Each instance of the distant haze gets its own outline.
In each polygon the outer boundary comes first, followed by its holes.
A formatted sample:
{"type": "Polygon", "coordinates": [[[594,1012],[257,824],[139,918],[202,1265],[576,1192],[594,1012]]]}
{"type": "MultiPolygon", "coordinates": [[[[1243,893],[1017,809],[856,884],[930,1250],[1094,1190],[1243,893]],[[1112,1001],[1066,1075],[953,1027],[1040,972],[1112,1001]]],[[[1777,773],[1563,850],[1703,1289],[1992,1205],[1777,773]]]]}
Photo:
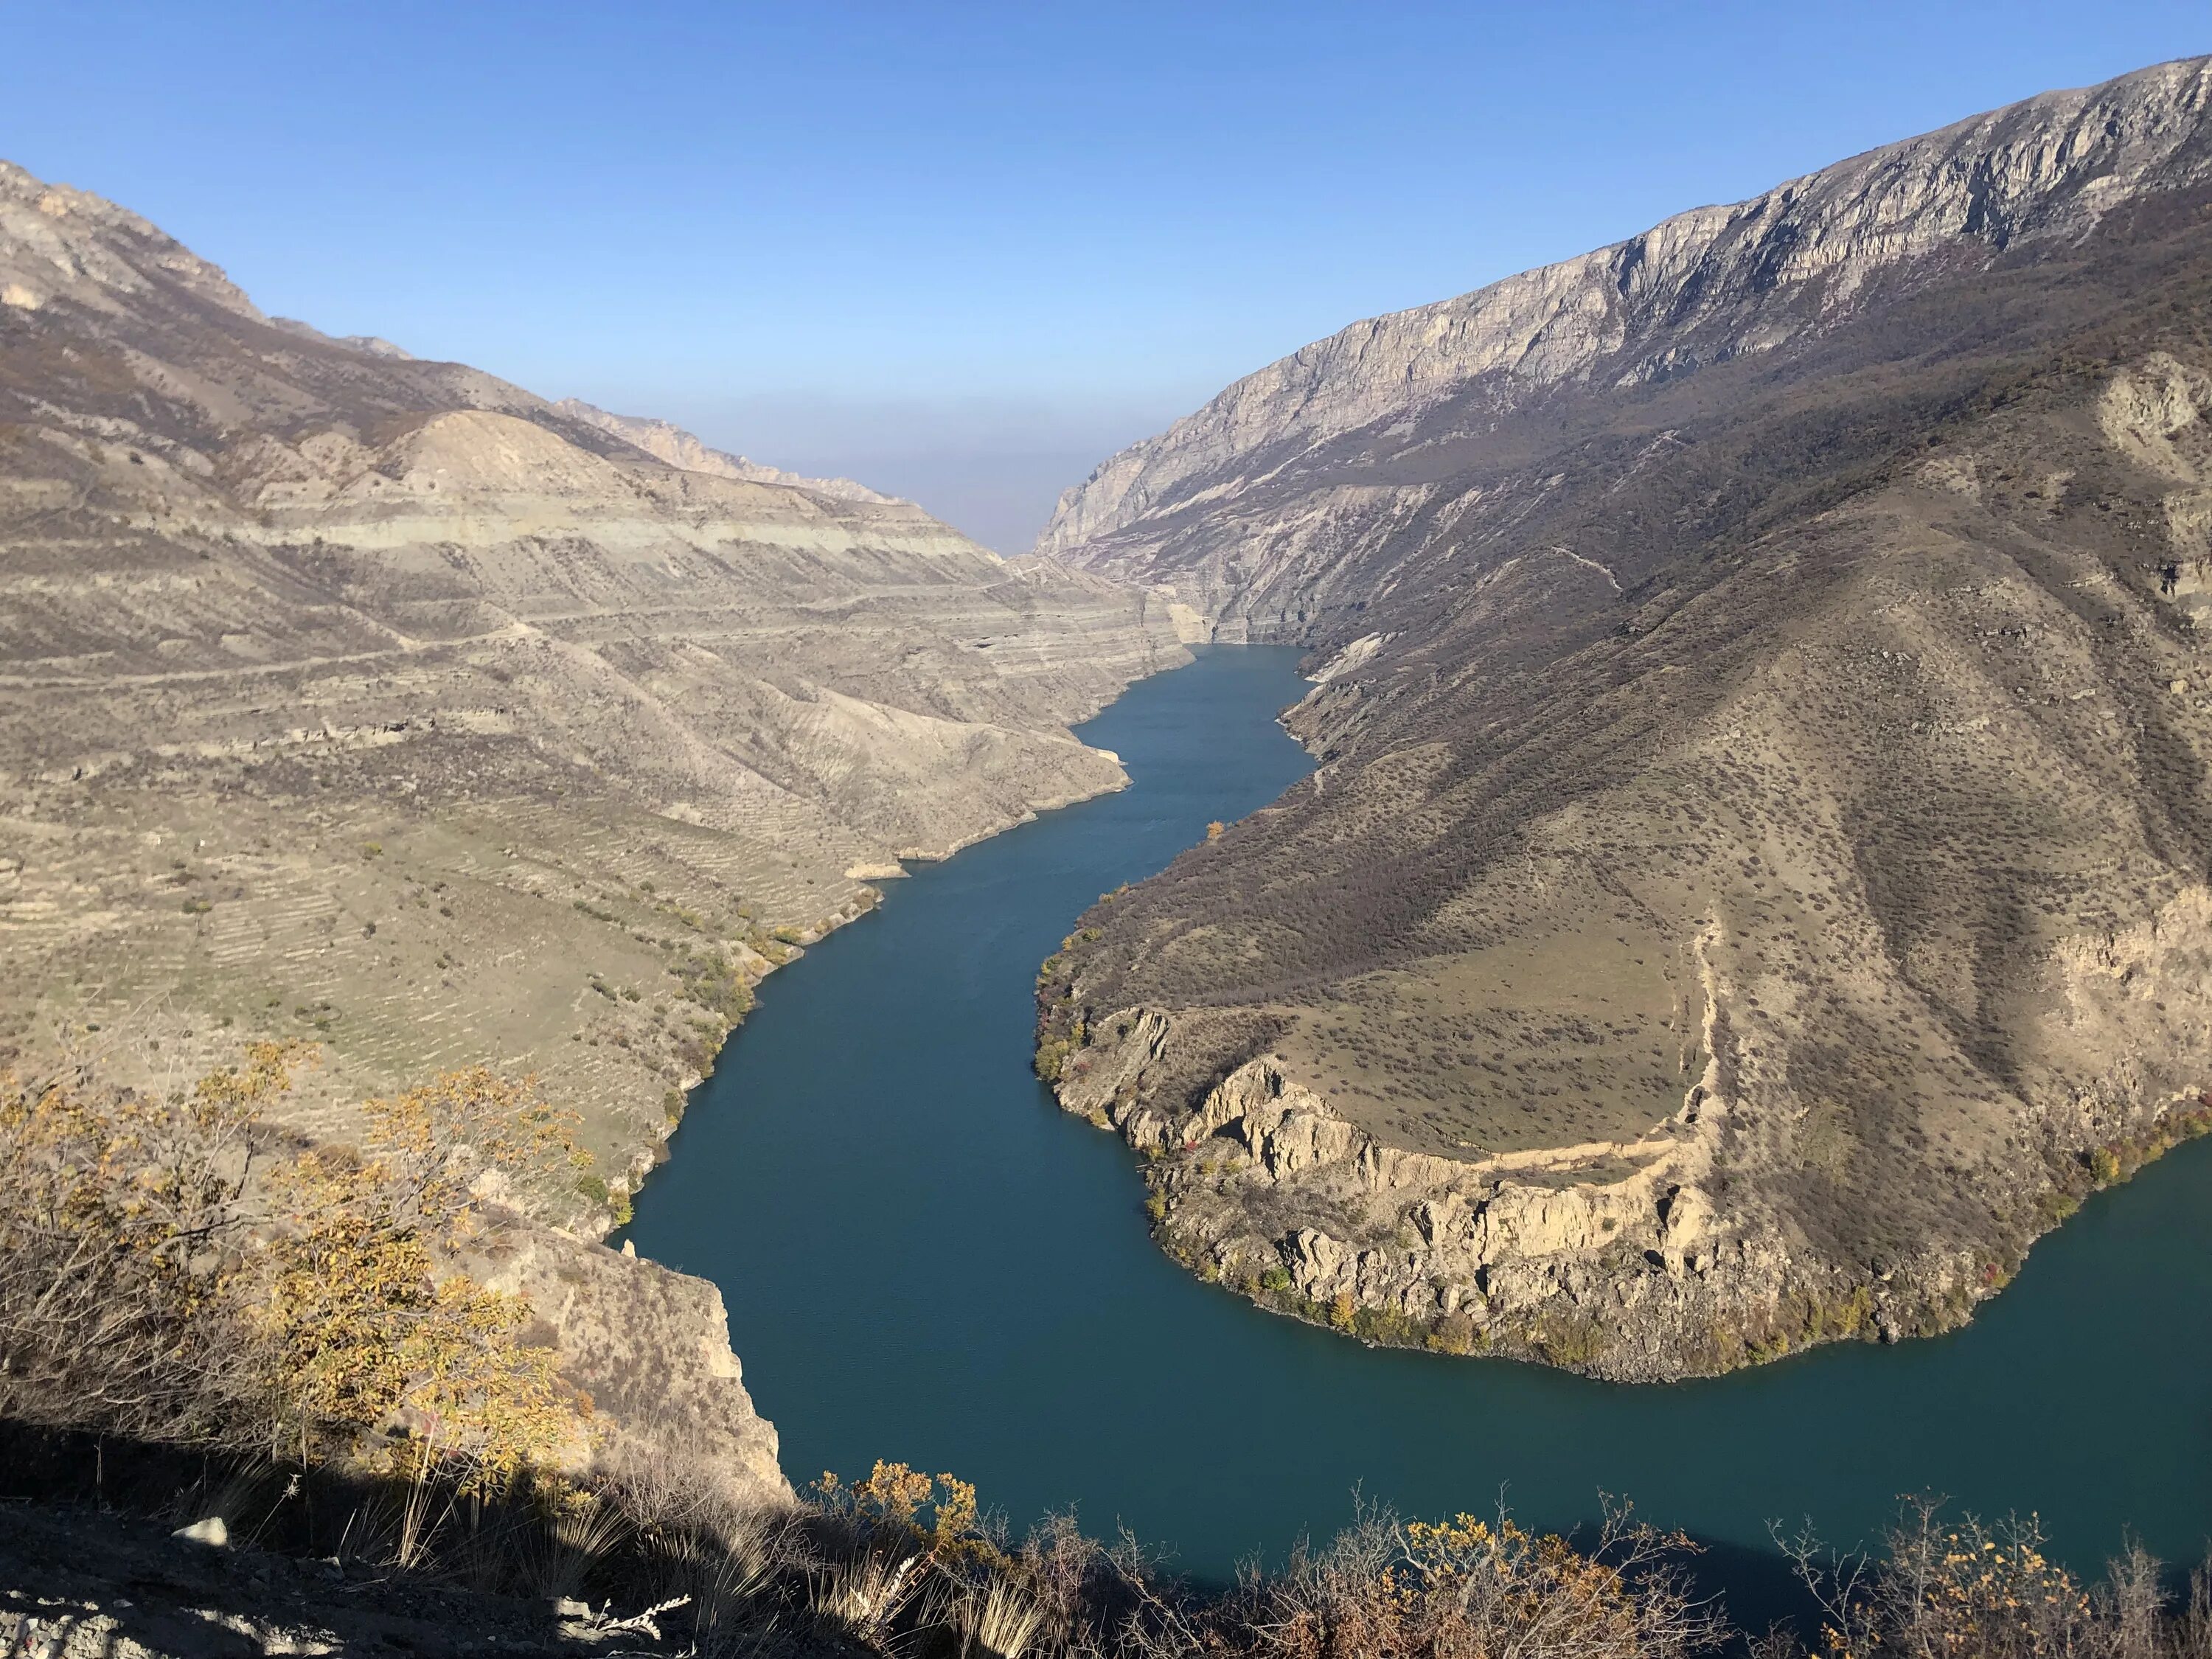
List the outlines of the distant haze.
{"type": "Polygon", "coordinates": [[[1081,482],[1098,462],[1123,446],[1160,428],[1212,393],[1213,387],[1193,385],[1145,404],[1086,410],[1004,398],[882,400],[842,399],[798,393],[702,398],[672,388],[590,388],[578,394],[619,413],[654,416],[684,427],[714,447],[744,454],[753,460],[811,475],[850,477],[888,494],[910,500],[985,546],[1010,556],[1029,551],[1062,491],[1081,482]]]}

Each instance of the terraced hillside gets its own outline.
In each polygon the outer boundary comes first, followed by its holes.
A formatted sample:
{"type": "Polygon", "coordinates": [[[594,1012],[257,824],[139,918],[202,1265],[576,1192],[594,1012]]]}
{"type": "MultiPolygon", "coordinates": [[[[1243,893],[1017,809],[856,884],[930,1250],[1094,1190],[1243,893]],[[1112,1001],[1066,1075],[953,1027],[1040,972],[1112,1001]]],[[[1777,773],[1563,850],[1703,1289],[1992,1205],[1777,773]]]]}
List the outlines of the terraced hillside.
{"type": "Polygon", "coordinates": [[[465,1060],[538,1074],[548,1094],[581,1110],[595,1170],[551,1208],[602,1227],[643,1170],[760,973],[813,933],[861,910],[903,857],[934,857],[1054,803],[1119,786],[1120,768],[1065,728],[1181,651],[1142,597],[1043,561],[1010,566],[909,505],[681,470],[488,374],[264,318],[218,270],[121,208],[0,167],[0,1047],[26,1066],[66,1050],[149,1051],[188,1076],[260,1034],[317,1037],[327,1054],[309,1116],[336,1133],[349,1102],[465,1060]]]}
{"type": "Polygon", "coordinates": [[[1966,1317],[2087,1188],[2211,1120],[2199,1099],[2212,1075],[2212,681],[2202,641],[2212,493],[2212,67],[2199,59],[2014,106],[1441,305],[1361,324],[1255,374],[1071,491],[1042,545],[1091,569],[1150,584],[1192,633],[1306,642],[1316,688],[1287,718],[1322,763],[1310,781],[1085,919],[1041,987],[1041,1060],[1067,1103],[1147,1148],[1162,1241],[1210,1278],[1376,1340],[1518,1354],[1623,1379],[1717,1370],[1820,1340],[1935,1331],[1966,1317]]]}

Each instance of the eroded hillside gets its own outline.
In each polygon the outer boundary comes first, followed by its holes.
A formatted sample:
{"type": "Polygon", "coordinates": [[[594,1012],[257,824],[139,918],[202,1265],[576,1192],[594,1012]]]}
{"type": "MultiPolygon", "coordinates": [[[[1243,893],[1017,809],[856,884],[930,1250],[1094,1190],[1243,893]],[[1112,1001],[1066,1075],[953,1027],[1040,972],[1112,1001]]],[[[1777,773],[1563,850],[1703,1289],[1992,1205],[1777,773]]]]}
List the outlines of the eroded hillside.
{"type": "Polygon", "coordinates": [[[1073,491],[1048,542],[1091,567],[1144,580],[1212,631],[1310,643],[1316,689],[1288,718],[1322,763],[1310,782],[1087,918],[1042,984],[1043,1061],[1066,1102],[1146,1147],[1164,1243],[1208,1276],[1376,1339],[1519,1353],[1621,1378],[1714,1370],[1821,1340],[1945,1328],[1996,1288],[2083,1190],[2212,1116],[2212,895],[2211,696],[2197,632],[2212,517],[2212,274],[2204,62],[2020,105],[1445,305],[1361,325],[1255,377],[1073,491]]]}
{"type": "MultiPolygon", "coordinates": [[[[578,1112],[588,1167],[574,1187],[530,1194],[537,1212],[593,1233],[618,1216],[761,975],[804,942],[872,904],[903,857],[934,858],[1050,805],[1121,786],[1120,767],[1065,728],[1182,651],[1143,596],[1043,561],[1010,566],[908,504],[680,469],[488,374],[264,318],[219,270],[112,204],[0,167],[0,1060],[29,1078],[70,1054],[141,1088],[173,1089],[267,1036],[321,1045],[287,1121],[307,1136],[349,1140],[356,1102],[466,1063],[534,1075],[549,1100],[578,1112]]],[[[612,1379],[629,1352],[706,1367],[694,1394],[742,1396],[710,1286],[621,1279],[540,1237],[501,1271],[538,1285],[563,1342],[604,1349],[592,1386],[652,1395],[654,1384],[612,1379]]],[[[776,1486],[772,1437],[733,1458],[776,1486]]]]}

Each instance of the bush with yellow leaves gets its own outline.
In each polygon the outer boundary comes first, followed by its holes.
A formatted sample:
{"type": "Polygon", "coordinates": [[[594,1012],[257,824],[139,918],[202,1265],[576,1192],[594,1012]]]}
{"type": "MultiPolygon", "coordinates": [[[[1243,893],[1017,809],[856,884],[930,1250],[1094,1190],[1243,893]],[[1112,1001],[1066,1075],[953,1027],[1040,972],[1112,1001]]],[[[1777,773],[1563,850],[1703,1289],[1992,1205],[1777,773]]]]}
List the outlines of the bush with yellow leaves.
{"type": "MultiPolygon", "coordinates": [[[[1882,1559],[1824,1553],[1809,1534],[1778,1540],[1823,1610],[1818,1649],[1823,1659],[1879,1659],[1881,1655],[1958,1656],[1972,1659],[2035,1659],[2069,1655],[2098,1656],[2098,1659],[2212,1659],[2212,1581],[2201,1568],[2192,1577],[2186,1602],[2176,1607],[2165,1595],[2160,1565],[2133,1543],[2112,1562],[2105,1582],[2093,1589],[2049,1556],[2036,1518],[2010,1519],[1992,1528],[1971,1516],[1951,1523],[1931,1498],[1911,1503],[1887,1535],[1882,1559]]],[[[1759,1650],[1778,1659],[1804,1652],[1795,1640],[1771,1636],[1759,1650]]]]}
{"type": "Polygon", "coordinates": [[[439,1264],[473,1233],[480,1218],[476,1190],[488,1174],[533,1180],[568,1155],[567,1121],[539,1102],[530,1087],[478,1067],[445,1074],[427,1085],[363,1107],[371,1127],[360,1152],[311,1149],[274,1173],[269,1185],[279,1206],[270,1243],[268,1296],[260,1314],[285,1429],[311,1456],[318,1439],[332,1447],[373,1445],[372,1431],[404,1425],[413,1441],[405,1454],[423,1468],[439,1456],[464,1462],[474,1484],[504,1484],[526,1468],[550,1461],[578,1429],[578,1401],[555,1374],[551,1353],[514,1340],[531,1316],[523,1297],[491,1291],[439,1264]]]}
{"type": "Polygon", "coordinates": [[[246,1066],[218,1072],[167,1100],[100,1086],[86,1068],[73,1066],[37,1082],[0,1077],[0,1413],[22,1420],[193,1437],[217,1435],[255,1405],[260,1353],[240,1338],[247,1295],[248,1211],[242,1201],[270,1142],[254,1116],[260,1102],[290,1087],[295,1050],[266,1042],[249,1049],[246,1066]]]}
{"type": "Polygon", "coordinates": [[[570,1155],[568,1125],[525,1085],[470,1069],[364,1108],[369,1127],[360,1149],[318,1147],[285,1156],[259,1115],[313,1056],[301,1046],[260,1042],[231,1066],[163,1101],[105,1085],[82,1066],[34,1084],[0,1079],[0,1415],[165,1441],[262,1447],[307,1462],[334,1458],[422,1478],[435,1465],[479,1490],[550,1462],[581,1431],[585,1405],[555,1376],[550,1353],[517,1340],[530,1316],[523,1299],[489,1291],[442,1265],[480,1223],[482,1192],[504,1182],[533,1182],[570,1155]]]}
{"type": "Polygon", "coordinates": [[[1724,1627],[1691,1595],[1675,1563],[1692,1549],[1686,1539],[1635,1522],[1626,1509],[1614,1509],[1583,1548],[1559,1535],[1529,1533],[1502,1512],[1488,1521],[1464,1514],[1440,1522],[1398,1522],[1386,1515],[1368,1512],[1322,1555],[1297,1558],[1280,1578],[1253,1586],[1236,1622],[1244,1631],[1267,1638],[1250,1647],[1301,1659],[1393,1659],[1395,1655],[1474,1659],[1504,1654],[1573,1656],[1573,1659],[1671,1659],[1717,1647],[1724,1627]]]}
{"type": "Polygon", "coordinates": [[[948,1473],[932,1477],[902,1462],[877,1460],[868,1477],[846,1484],[833,1472],[827,1472],[814,1484],[813,1492],[825,1510],[850,1514],[868,1527],[910,1534],[917,1542],[937,1551],[956,1549],[979,1540],[980,1517],[975,1486],[948,1473]]]}

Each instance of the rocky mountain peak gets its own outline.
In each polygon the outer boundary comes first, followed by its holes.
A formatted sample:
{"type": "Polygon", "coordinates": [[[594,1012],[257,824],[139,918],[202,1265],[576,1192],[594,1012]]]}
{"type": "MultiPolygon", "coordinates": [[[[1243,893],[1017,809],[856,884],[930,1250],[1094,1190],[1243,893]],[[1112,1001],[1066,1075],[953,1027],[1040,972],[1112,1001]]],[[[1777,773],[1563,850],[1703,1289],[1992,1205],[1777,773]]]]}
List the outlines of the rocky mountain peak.
{"type": "Polygon", "coordinates": [[[152,289],[169,286],[241,317],[264,321],[261,313],[220,268],[198,257],[147,221],[96,195],[65,185],[47,184],[17,165],[0,160],[0,302],[16,310],[33,312],[56,297],[65,297],[94,310],[115,312],[152,289]]]}

